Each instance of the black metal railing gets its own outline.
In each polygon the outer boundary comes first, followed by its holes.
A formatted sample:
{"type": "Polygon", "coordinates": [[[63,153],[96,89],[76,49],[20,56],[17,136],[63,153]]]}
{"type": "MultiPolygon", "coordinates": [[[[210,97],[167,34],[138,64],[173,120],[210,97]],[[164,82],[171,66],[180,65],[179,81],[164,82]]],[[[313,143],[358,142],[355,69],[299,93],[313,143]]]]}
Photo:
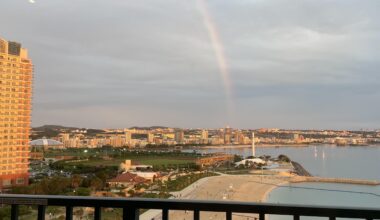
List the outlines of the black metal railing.
{"type": "Polygon", "coordinates": [[[376,219],[380,219],[380,209],[344,207],[330,207],[298,205],[284,205],[264,203],[231,202],[223,201],[207,201],[160,199],[117,198],[60,196],[30,195],[18,195],[2,194],[0,197],[0,204],[11,205],[11,220],[18,220],[19,214],[18,210],[20,205],[29,205],[38,206],[38,220],[45,220],[45,210],[47,206],[60,206],[66,208],[66,220],[73,220],[73,207],[94,207],[94,220],[101,220],[102,208],[123,208],[123,220],[139,220],[139,209],[157,209],[162,210],[162,219],[165,220],[169,219],[169,210],[185,210],[192,211],[194,220],[200,220],[200,212],[220,212],[225,213],[225,219],[231,220],[233,213],[241,213],[258,214],[259,220],[264,220],[266,215],[270,214],[279,215],[292,215],[294,220],[299,220],[301,216],[327,217],[331,220],[338,218],[376,219]]]}

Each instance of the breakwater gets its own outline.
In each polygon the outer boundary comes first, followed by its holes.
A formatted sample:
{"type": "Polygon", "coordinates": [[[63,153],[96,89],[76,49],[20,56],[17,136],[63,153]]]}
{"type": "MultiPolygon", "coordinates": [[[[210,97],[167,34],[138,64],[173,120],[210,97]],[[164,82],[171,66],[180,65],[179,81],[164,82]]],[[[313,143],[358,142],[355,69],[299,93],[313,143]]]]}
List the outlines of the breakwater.
{"type": "Polygon", "coordinates": [[[376,186],[380,185],[380,181],[372,180],[353,179],[343,178],[330,178],[324,177],[306,176],[299,176],[291,178],[289,182],[295,183],[308,182],[312,182],[331,183],[335,183],[350,184],[365,185],[376,186]]]}
{"type": "Polygon", "coordinates": [[[373,180],[357,179],[343,178],[339,178],[319,177],[313,176],[300,164],[294,161],[290,161],[294,169],[298,176],[291,178],[289,182],[293,183],[310,182],[332,183],[349,184],[376,186],[380,185],[380,181],[373,180]]]}
{"type": "Polygon", "coordinates": [[[304,168],[303,167],[303,166],[298,163],[294,161],[291,161],[292,167],[293,165],[294,170],[297,174],[297,175],[301,176],[305,176],[309,177],[313,176],[304,168]]]}

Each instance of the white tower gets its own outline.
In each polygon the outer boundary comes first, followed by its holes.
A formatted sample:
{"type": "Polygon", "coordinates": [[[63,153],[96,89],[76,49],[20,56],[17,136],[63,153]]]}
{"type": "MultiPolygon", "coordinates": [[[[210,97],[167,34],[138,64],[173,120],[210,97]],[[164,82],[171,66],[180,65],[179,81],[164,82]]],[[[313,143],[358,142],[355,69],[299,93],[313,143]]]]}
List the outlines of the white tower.
{"type": "Polygon", "coordinates": [[[254,158],[256,154],[255,149],[255,139],[254,132],[252,132],[252,155],[254,158]]]}

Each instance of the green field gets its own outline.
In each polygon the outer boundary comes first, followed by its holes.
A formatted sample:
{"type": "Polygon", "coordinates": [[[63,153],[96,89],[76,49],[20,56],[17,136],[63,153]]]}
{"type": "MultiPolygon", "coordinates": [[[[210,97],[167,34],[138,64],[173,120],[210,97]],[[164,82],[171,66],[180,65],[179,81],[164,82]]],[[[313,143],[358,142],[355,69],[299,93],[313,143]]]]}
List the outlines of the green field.
{"type": "Polygon", "coordinates": [[[78,173],[94,172],[102,167],[107,167],[113,169],[117,168],[120,164],[126,160],[132,160],[132,165],[152,165],[155,170],[179,168],[188,168],[195,169],[195,160],[201,156],[194,153],[172,152],[141,151],[120,149],[100,149],[78,149],[56,150],[45,152],[46,157],[62,156],[63,155],[76,157],[71,160],[61,161],[54,163],[53,169],[62,170],[69,170],[78,173]]]}
{"type": "Polygon", "coordinates": [[[190,158],[186,157],[182,158],[164,157],[152,156],[144,156],[142,157],[131,157],[123,159],[119,158],[115,158],[110,160],[96,159],[90,159],[87,161],[72,162],[68,162],[67,164],[72,165],[77,165],[81,164],[87,166],[118,166],[127,159],[132,160],[133,164],[150,165],[154,166],[161,165],[178,165],[183,164],[194,163],[195,162],[194,158],[190,158]]]}

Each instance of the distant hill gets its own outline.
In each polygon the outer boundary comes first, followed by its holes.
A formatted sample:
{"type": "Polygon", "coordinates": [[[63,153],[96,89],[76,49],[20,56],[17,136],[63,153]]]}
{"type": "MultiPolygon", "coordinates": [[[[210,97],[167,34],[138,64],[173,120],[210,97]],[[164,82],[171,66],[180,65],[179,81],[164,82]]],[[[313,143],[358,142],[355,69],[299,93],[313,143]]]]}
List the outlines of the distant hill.
{"type": "MultiPolygon", "coordinates": [[[[77,130],[84,130],[85,128],[72,127],[68,127],[59,125],[42,125],[44,126],[37,127],[33,127],[32,129],[32,133],[31,138],[34,139],[38,139],[44,137],[45,137],[49,138],[58,136],[59,133],[66,132],[71,132],[77,130]]],[[[99,133],[103,133],[104,131],[105,130],[97,129],[86,129],[87,131],[87,135],[91,135],[89,136],[95,135],[99,133]]]]}
{"type": "Polygon", "coordinates": [[[146,130],[161,129],[166,129],[170,127],[161,126],[157,126],[143,127],[133,126],[135,127],[130,127],[130,129],[146,130]]]}
{"type": "Polygon", "coordinates": [[[80,128],[72,127],[67,127],[59,125],[42,125],[44,126],[37,127],[33,127],[32,130],[37,131],[54,130],[75,130],[80,128]]]}
{"type": "Polygon", "coordinates": [[[105,131],[100,129],[87,129],[87,135],[90,136],[95,136],[97,134],[101,133],[105,133],[105,131]]]}
{"type": "Polygon", "coordinates": [[[36,140],[34,139],[39,139],[43,137],[45,137],[49,138],[57,136],[60,132],[61,129],[65,129],[64,128],[63,126],[51,125],[43,125],[45,126],[36,127],[32,128],[31,137],[31,139],[36,140]]]}

